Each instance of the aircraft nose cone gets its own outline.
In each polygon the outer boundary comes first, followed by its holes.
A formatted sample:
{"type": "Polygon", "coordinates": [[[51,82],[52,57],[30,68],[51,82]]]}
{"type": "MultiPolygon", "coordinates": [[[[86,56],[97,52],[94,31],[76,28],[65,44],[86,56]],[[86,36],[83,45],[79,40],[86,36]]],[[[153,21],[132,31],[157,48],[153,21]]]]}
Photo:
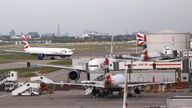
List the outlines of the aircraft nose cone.
{"type": "Polygon", "coordinates": [[[68,50],[67,53],[67,54],[72,55],[73,53],[73,51],[72,50],[68,50]]]}
{"type": "Polygon", "coordinates": [[[72,51],[68,53],[72,55],[74,53],[72,51]]]}

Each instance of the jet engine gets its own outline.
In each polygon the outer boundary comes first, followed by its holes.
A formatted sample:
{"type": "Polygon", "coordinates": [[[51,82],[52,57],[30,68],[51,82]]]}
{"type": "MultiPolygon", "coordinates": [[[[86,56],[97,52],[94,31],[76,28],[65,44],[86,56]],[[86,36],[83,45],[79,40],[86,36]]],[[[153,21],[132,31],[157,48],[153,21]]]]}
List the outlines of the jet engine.
{"type": "Polygon", "coordinates": [[[44,54],[37,54],[37,58],[38,60],[42,60],[45,56],[44,54]]]}
{"type": "Polygon", "coordinates": [[[70,80],[74,80],[77,81],[80,77],[80,72],[76,70],[71,70],[68,74],[68,76],[70,80]]]}
{"type": "Polygon", "coordinates": [[[142,92],[142,88],[139,86],[137,86],[134,90],[135,94],[140,94],[142,92]]]}

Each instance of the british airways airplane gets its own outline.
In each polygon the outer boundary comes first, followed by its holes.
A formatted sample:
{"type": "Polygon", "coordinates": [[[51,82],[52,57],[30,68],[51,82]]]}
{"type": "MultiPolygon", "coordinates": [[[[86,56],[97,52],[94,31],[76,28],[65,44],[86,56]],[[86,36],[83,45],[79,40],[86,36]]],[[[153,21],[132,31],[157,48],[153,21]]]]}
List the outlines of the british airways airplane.
{"type": "Polygon", "coordinates": [[[73,55],[73,53],[72,49],[66,48],[52,48],[36,47],[30,47],[30,46],[26,38],[24,37],[26,36],[22,36],[22,42],[24,45],[24,50],[22,51],[6,50],[4,51],[9,52],[19,52],[28,53],[33,55],[37,55],[37,59],[40,60],[41,60],[45,57],[48,56],[52,57],[49,59],[55,59],[55,56],[59,56],[63,58],[68,58],[73,55]]]}

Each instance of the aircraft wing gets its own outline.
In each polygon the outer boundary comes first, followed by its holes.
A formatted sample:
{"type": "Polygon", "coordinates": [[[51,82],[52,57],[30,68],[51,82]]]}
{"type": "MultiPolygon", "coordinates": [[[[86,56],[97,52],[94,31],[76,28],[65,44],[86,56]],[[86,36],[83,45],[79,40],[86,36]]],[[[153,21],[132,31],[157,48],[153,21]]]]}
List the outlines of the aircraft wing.
{"type": "MultiPolygon", "coordinates": [[[[105,88],[104,82],[102,81],[83,81],[80,83],[68,83],[58,82],[54,82],[55,85],[63,85],[76,86],[91,87],[98,87],[105,88]]],[[[150,82],[148,83],[139,83],[131,84],[127,84],[127,87],[130,88],[140,86],[144,86],[157,85],[161,85],[172,84],[175,82],[169,82],[155,83],[150,82]]],[[[121,84],[118,86],[124,88],[124,84],[121,84]]]]}
{"type": "Polygon", "coordinates": [[[52,83],[55,85],[66,85],[73,86],[77,86],[90,87],[99,87],[104,88],[104,85],[102,84],[91,84],[77,83],[69,83],[57,82],[52,83]]]}
{"type": "Polygon", "coordinates": [[[56,65],[42,64],[34,64],[37,66],[41,66],[50,67],[54,67],[63,69],[76,70],[87,72],[86,71],[83,67],[72,67],[68,66],[56,65]]]}
{"type": "Polygon", "coordinates": [[[18,53],[27,53],[24,51],[12,50],[2,50],[5,52],[18,53]]]}
{"type": "MultiPolygon", "coordinates": [[[[145,83],[141,83],[127,84],[127,86],[128,88],[140,86],[144,86],[157,85],[161,85],[172,84],[176,82],[153,82],[155,83],[151,82],[143,82],[145,83]]],[[[123,88],[124,88],[124,84],[120,84],[122,85],[118,85],[121,86],[123,88]]]]}

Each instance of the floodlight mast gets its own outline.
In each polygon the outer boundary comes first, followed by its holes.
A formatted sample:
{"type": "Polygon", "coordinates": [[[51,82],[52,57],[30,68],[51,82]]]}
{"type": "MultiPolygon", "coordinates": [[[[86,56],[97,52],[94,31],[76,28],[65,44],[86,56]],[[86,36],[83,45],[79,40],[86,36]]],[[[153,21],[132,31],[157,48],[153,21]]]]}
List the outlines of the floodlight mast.
{"type": "Polygon", "coordinates": [[[128,108],[127,97],[127,81],[128,79],[127,75],[128,71],[130,73],[129,71],[133,71],[131,70],[132,68],[131,69],[132,64],[129,64],[125,66],[128,66],[127,70],[125,70],[125,76],[124,89],[123,103],[123,108],[128,108]]]}

